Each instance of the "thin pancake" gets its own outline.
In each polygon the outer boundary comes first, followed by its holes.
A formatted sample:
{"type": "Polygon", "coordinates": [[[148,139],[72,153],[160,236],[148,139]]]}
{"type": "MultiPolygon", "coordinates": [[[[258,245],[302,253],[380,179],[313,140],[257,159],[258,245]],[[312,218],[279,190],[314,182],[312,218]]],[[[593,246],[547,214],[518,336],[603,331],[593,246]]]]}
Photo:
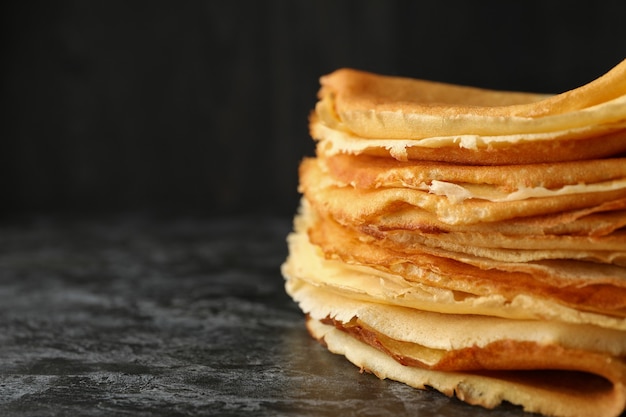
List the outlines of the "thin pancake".
{"type": "Polygon", "coordinates": [[[368,266],[342,262],[341,260],[324,257],[319,248],[311,244],[305,230],[307,224],[298,218],[298,231],[288,235],[289,255],[281,270],[287,281],[286,285],[290,293],[304,282],[353,299],[413,308],[418,310],[452,314],[465,314],[495,316],[516,319],[528,319],[580,324],[593,324],[601,327],[626,330],[626,320],[596,313],[577,310],[556,301],[520,292],[509,297],[494,293],[476,295],[461,291],[433,286],[425,282],[410,281],[398,274],[387,272],[368,266]]]}
{"type": "Polygon", "coordinates": [[[626,158],[619,158],[547,164],[514,165],[494,167],[490,166],[464,166],[427,162],[414,161],[403,163],[386,158],[362,156],[336,155],[319,159],[322,168],[338,184],[347,184],[358,189],[398,188],[403,187],[427,191],[457,199],[462,198],[480,198],[495,201],[517,200],[533,197],[594,192],[608,188],[613,189],[626,187],[626,158]],[[447,192],[445,185],[452,191],[447,192]]]}
{"type": "Polygon", "coordinates": [[[399,161],[415,160],[420,161],[435,161],[460,164],[485,165],[500,165],[556,162],[603,158],[626,153],[626,123],[619,123],[599,128],[595,128],[593,132],[568,131],[539,135],[514,135],[498,137],[487,137],[472,135],[440,137],[417,140],[405,139],[382,139],[361,138],[347,132],[332,129],[316,121],[316,117],[311,117],[311,134],[319,142],[316,150],[319,155],[333,155],[342,153],[383,157],[391,157],[399,161]]]}
{"type": "Polygon", "coordinates": [[[310,319],[306,324],[310,332],[333,352],[345,355],[350,361],[382,378],[391,378],[422,389],[428,385],[448,395],[457,395],[466,402],[492,408],[504,400],[523,406],[525,410],[565,416],[617,416],[626,404],[626,364],[621,358],[626,348],[621,332],[584,325],[569,325],[538,321],[512,321],[498,318],[429,313],[403,308],[351,300],[312,286],[304,285],[289,291],[310,319]],[[501,393],[502,385],[508,388],[508,393],[501,393]],[[321,326],[322,322],[334,324],[321,326]]]}
{"type": "Polygon", "coordinates": [[[434,214],[438,220],[451,225],[501,221],[514,218],[536,216],[592,207],[608,201],[626,198],[626,188],[590,193],[560,195],[542,198],[531,198],[519,201],[494,202],[470,199],[459,204],[443,196],[434,195],[424,191],[402,188],[390,188],[367,190],[354,189],[335,185],[332,179],[322,169],[317,159],[309,158],[303,161],[300,167],[300,189],[317,210],[331,213],[336,218],[343,222],[358,224],[369,222],[374,218],[402,209],[413,208],[434,214]]]}
{"type": "Polygon", "coordinates": [[[626,198],[608,202],[592,207],[545,215],[508,219],[503,221],[474,224],[451,225],[440,221],[431,213],[409,207],[384,214],[366,224],[359,226],[365,231],[374,235],[396,230],[414,231],[429,234],[456,232],[461,233],[499,233],[518,237],[534,235],[606,236],[626,225],[626,198]]]}
{"type": "Polygon", "coordinates": [[[320,98],[329,97],[334,114],[346,129],[363,137],[413,139],[450,135],[474,134],[481,135],[494,135],[545,132],[588,126],[599,126],[624,119],[626,112],[626,59],[601,77],[579,88],[554,96],[496,91],[397,77],[383,76],[350,69],[342,69],[321,78],[320,98]]]}
{"type": "Polygon", "coordinates": [[[605,157],[626,152],[626,59],[602,77],[576,89],[556,95],[545,95],[496,91],[397,77],[383,76],[350,69],[342,69],[321,78],[319,100],[310,121],[311,135],[319,141],[318,154],[327,155],[342,153],[393,157],[398,160],[425,160],[472,164],[496,165],[579,160],[605,157]]]}
{"type": "MultiPolygon", "coordinates": [[[[599,415],[617,417],[624,407],[625,399],[624,388],[620,381],[620,377],[614,377],[614,382],[588,373],[525,371],[458,372],[440,371],[402,365],[390,356],[334,327],[309,319],[307,326],[309,332],[332,352],[344,356],[363,371],[371,372],[381,379],[387,378],[399,381],[418,389],[433,388],[450,397],[455,396],[464,402],[493,409],[504,401],[519,405],[526,411],[564,417],[595,417],[599,415]]],[[[603,358],[598,357],[591,360],[599,365],[603,358]]],[[[558,356],[557,352],[550,356],[558,356]]]]}
{"type": "Polygon", "coordinates": [[[320,247],[325,256],[352,264],[365,265],[386,272],[400,275],[409,281],[424,283],[428,285],[477,295],[498,294],[510,299],[520,292],[538,297],[556,301],[583,311],[593,311],[622,317],[626,317],[626,281],[622,267],[573,261],[559,261],[553,265],[549,263],[525,263],[515,264],[481,261],[467,257],[448,258],[425,251],[407,251],[401,246],[382,246],[375,241],[363,239],[329,219],[318,217],[308,229],[309,238],[312,243],[320,247]]]}

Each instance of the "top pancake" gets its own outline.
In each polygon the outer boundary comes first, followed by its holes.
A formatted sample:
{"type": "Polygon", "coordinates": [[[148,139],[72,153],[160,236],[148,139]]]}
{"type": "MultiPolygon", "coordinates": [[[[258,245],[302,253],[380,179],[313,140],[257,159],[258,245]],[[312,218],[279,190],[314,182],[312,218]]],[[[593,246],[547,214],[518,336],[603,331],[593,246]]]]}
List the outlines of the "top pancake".
{"type": "Polygon", "coordinates": [[[598,158],[626,151],[626,60],[601,77],[581,87],[556,95],[498,91],[399,77],[384,76],[350,69],[341,69],[321,78],[320,99],[311,120],[311,134],[321,142],[319,152],[388,155],[400,160],[414,159],[439,160],[460,163],[502,164],[598,158]],[[482,151],[477,158],[476,150],[482,151]]]}
{"type": "Polygon", "coordinates": [[[606,123],[623,120],[626,115],[626,59],[603,76],[581,87],[556,95],[551,95],[498,91],[407,78],[378,75],[350,69],[341,69],[321,78],[321,97],[331,96],[337,113],[343,122],[354,132],[365,137],[418,139],[422,137],[456,134],[502,135],[507,134],[548,132],[591,125],[590,121],[606,123]],[[376,116],[379,122],[372,118],[372,114],[376,116]]]}

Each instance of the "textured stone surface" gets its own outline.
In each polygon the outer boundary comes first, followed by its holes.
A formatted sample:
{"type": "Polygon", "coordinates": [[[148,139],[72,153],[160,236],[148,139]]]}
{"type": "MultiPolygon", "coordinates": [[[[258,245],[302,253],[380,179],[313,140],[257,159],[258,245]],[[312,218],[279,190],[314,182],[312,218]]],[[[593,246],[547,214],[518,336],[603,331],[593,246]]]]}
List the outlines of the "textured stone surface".
{"type": "Polygon", "coordinates": [[[106,219],[66,220],[39,218],[0,224],[0,415],[171,416],[211,415],[298,416],[523,416],[520,410],[507,405],[494,411],[482,410],[432,392],[414,390],[404,385],[361,373],[343,358],[329,353],[306,334],[301,313],[285,294],[279,267],[286,254],[285,237],[291,227],[290,220],[265,218],[243,219],[170,219],[127,216],[106,219]]]}

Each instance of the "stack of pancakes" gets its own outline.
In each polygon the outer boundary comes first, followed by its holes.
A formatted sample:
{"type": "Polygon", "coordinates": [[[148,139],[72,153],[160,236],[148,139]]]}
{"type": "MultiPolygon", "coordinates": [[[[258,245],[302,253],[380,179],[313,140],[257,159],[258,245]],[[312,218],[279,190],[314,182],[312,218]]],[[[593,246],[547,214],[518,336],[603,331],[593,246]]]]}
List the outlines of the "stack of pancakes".
{"type": "Polygon", "coordinates": [[[505,401],[522,406],[524,410],[555,416],[618,416],[626,407],[626,60],[601,77],[577,89],[556,95],[495,91],[342,69],[322,78],[318,102],[310,120],[311,135],[317,142],[316,157],[303,160],[300,169],[301,207],[288,240],[290,254],[283,267],[287,291],[306,314],[308,331],[334,353],[343,354],[360,369],[419,388],[429,387],[472,404],[492,408],[505,401]]]}

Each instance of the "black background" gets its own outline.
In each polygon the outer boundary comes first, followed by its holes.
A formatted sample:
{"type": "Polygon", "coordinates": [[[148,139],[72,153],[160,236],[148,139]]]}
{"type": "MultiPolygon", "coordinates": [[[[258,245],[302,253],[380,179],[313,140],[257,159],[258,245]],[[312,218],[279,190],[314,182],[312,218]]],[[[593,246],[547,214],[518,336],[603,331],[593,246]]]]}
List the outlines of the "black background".
{"type": "Polygon", "coordinates": [[[2,4],[2,112],[0,156],[1,215],[6,216],[24,213],[84,213],[124,211],[217,214],[260,213],[291,215],[297,206],[297,164],[303,156],[311,154],[314,146],[308,135],[307,117],[315,102],[319,76],[345,65],[378,72],[493,88],[558,93],[593,80],[626,57],[626,2],[486,1],[141,1],[61,1],[12,1],[2,4]]]}

